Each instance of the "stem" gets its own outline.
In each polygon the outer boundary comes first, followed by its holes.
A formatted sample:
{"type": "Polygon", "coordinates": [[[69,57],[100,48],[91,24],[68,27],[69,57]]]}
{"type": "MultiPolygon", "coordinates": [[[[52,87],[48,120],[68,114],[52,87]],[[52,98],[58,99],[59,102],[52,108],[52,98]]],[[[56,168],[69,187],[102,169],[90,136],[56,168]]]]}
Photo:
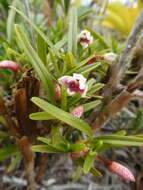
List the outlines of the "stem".
{"type": "Polygon", "coordinates": [[[17,140],[17,143],[23,156],[24,162],[26,173],[26,175],[28,183],[27,190],[36,190],[35,176],[34,169],[35,158],[35,154],[31,149],[31,144],[29,140],[26,136],[23,136],[21,139],[17,140]]]}
{"type": "Polygon", "coordinates": [[[99,155],[96,155],[96,157],[108,165],[110,165],[112,162],[110,160],[106,159],[99,155]]]}

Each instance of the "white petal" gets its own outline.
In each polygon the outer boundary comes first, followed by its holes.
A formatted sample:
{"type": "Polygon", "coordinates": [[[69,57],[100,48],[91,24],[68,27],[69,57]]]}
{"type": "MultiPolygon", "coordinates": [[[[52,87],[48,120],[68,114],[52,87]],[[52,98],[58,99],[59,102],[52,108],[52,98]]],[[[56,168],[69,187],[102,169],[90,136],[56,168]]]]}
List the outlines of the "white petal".
{"type": "Polygon", "coordinates": [[[86,81],[87,80],[82,74],[78,74],[74,73],[73,76],[73,77],[75,80],[79,80],[79,88],[81,89],[85,89],[86,81]]]}
{"type": "Polygon", "coordinates": [[[58,81],[60,84],[66,84],[66,82],[73,79],[73,77],[69,76],[63,76],[59,78],[58,81]]]}
{"type": "Polygon", "coordinates": [[[80,43],[85,50],[89,45],[89,44],[84,42],[80,42],[80,43]]]}
{"type": "Polygon", "coordinates": [[[69,88],[67,88],[67,92],[69,95],[73,95],[77,92],[72,91],[71,92],[69,88]]]}
{"type": "Polygon", "coordinates": [[[86,83],[85,88],[85,89],[83,93],[82,92],[82,97],[85,97],[88,89],[88,85],[86,83]]]}

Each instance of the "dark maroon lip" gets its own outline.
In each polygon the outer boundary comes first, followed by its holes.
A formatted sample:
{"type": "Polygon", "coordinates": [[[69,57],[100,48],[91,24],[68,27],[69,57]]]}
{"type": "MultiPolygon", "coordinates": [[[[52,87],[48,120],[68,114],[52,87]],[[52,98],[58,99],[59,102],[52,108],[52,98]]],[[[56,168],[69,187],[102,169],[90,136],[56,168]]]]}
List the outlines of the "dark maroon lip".
{"type": "Polygon", "coordinates": [[[91,41],[86,38],[82,38],[81,37],[80,42],[89,43],[91,41]]]}
{"type": "Polygon", "coordinates": [[[75,80],[77,81],[72,81],[66,82],[66,84],[72,93],[73,92],[77,92],[84,93],[84,89],[80,89],[80,85],[79,80],[75,80]]]}

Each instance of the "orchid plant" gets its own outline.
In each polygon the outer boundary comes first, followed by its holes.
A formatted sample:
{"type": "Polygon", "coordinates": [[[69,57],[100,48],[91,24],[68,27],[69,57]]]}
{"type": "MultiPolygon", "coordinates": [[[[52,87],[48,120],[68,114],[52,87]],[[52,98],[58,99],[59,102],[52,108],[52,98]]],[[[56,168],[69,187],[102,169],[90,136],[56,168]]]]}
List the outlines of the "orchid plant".
{"type": "MultiPolygon", "coordinates": [[[[115,134],[106,134],[101,136],[94,134],[93,126],[88,117],[94,112],[97,107],[100,113],[103,105],[104,95],[103,90],[106,86],[106,79],[108,71],[113,64],[117,64],[118,54],[102,37],[93,30],[87,27],[80,29],[81,23],[83,27],[84,21],[80,20],[85,13],[79,15],[79,9],[73,6],[68,13],[65,20],[59,19],[55,26],[50,26],[48,30],[39,28],[35,23],[20,10],[12,5],[11,10],[23,18],[32,28],[35,34],[35,42],[27,35],[24,28],[18,24],[15,25],[15,35],[17,38],[17,45],[13,53],[17,59],[13,60],[0,60],[0,69],[10,69],[14,74],[24,78],[24,83],[28,77],[31,78],[30,72],[34,72],[34,81],[40,81],[39,92],[38,87],[32,88],[31,95],[28,94],[28,104],[36,105],[35,112],[28,110],[29,118],[26,117],[26,121],[40,123],[37,121],[46,121],[48,128],[43,123],[43,128],[46,132],[42,133],[38,128],[33,128],[32,132],[27,133],[29,129],[25,126],[21,132],[17,127],[15,136],[21,140],[26,136],[30,145],[29,151],[38,152],[50,154],[53,153],[65,153],[73,159],[77,165],[81,167],[84,173],[91,173],[100,178],[102,175],[98,169],[93,166],[97,159],[102,161],[107,164],[110,171],[122,177],[126,180],[135,181],[133,174],[127,168],[116,162],[109,161],[101,156],[101,153],[111,148],[119,148],[127,146],[143,146],[143,140],[142,135],[138,136],[126,136],[126,132],[122,131],[115,134]],[[53,34],[47,35],[56,28],[60,30],[57,36],[53,34]],[[32,97],[35,90],[37,90],[37,97],[32,97]],[[20,58],[21,54],[24,58],[24,65],[20,58]],[[67,32],[62,33],[64,24],[67,26],[63,29],[67,32]],[[74,136],[76,130],[78,135],[74,136]],[[26,73],[22,77],[22,72],[26,73]]],[[[23,146],[19,143],[17,143],[21,150],[22,156],[27,156],[24,152],[23,146]]],[[[23,87],[20,83],[17,87],[17,91],[16,98],[19,97],[18,90],[23,87]]],[[[17,116],[17,120],[20,126],[22,118],[17,116]]],[[[20,102],[20,98],[16,99],[20,102]]]]}

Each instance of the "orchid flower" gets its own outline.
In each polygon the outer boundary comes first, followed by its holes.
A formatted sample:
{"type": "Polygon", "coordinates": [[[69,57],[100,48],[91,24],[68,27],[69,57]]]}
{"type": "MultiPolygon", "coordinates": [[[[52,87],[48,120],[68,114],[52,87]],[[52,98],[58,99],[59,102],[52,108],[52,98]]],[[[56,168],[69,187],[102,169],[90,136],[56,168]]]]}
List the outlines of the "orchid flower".
{"type": "Polygon", "coordinates": [[[81,32],[78,36],[78,40],[82,46],[83,48],[87,48],[89,44],[91,44],[93,41],[93,36],[91,36],[90,32],[86,30],[85,30],[81,31],[81,32]]]}
{"type": "Polygon", "coordinates": [[[76,93],[80,93],[82,96],[83,98],[86,94],[87,90],[87,86],[86,81],[88,79],[84,78],[85,77],[81,74],[78,74],[74,73],[73,76],[64,76],[58,79],[58,82],[61,84],[65,85],[67,88],[67,93],[70,95],[72,95],[76,93]]]}

